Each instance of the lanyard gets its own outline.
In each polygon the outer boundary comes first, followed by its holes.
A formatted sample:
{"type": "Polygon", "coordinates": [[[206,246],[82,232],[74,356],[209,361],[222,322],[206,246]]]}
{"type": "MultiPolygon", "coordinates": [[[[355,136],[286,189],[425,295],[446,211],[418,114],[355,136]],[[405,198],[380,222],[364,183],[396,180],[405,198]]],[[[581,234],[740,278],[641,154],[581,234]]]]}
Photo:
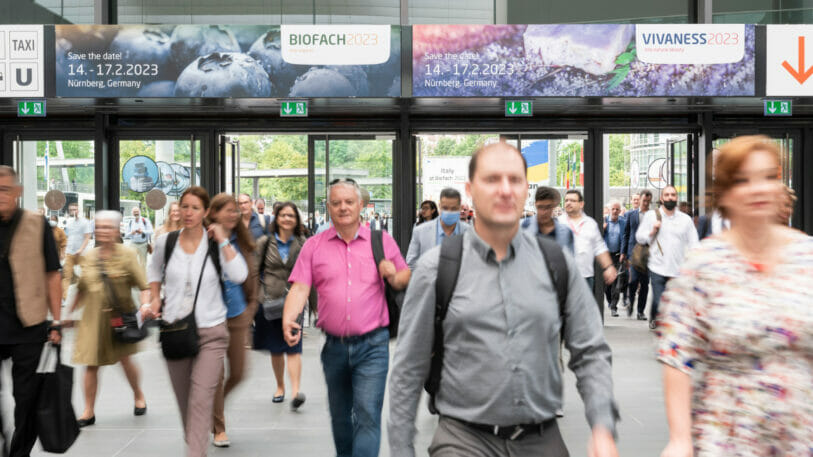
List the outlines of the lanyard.
{"type": "MultiPolygon", "coordinates": [[[[568,224],[576,236],[580,236],[581,229],[577,229],[570,218],[568,218],[568,224]]],[[[582,219],[579,225],[583,227],[585,221],[582,217],[582,219]]]]}

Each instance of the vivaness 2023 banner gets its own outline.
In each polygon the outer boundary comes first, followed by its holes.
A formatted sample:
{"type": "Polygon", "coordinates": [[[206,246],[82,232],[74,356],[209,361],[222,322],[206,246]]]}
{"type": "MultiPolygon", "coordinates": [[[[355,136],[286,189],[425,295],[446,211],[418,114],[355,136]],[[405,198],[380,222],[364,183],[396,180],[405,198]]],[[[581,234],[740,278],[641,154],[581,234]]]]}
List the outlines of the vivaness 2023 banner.
{"type": "Polygon", "coordinates": [[[400,27],[387,25],[298,25],[264,26],[163,25],[98,25],[90,26],[56,25],[56,95],[60,97],[174,97],[254,98],[275,97],[397,97],[401,94],[400,27]]]}
{"type": "Polygon", "coordinates": [[[538,97],[599,96],[608,97],[683,96],[753,96],[755,92],[755,34],[753,25],[731,24],[665,25],[591,24],[541,25],[414,25],[413,30],[413,96],[421,97],[533,96],[538,97]]]}

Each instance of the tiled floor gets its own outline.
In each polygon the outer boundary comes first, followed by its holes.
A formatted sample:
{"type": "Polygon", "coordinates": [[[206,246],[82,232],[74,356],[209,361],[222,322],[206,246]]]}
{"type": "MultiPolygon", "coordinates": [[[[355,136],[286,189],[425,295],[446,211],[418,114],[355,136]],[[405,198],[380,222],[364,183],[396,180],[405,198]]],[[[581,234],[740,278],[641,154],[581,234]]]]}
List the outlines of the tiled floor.
{"type": "MultiPolygon", "coordinates": [[[[285,455],[330,457],[333,450],[323,377],[318,356],[322,336],[314,329],[309,329],[305,340],[303,390],[309,398],[299,413],[290,412],[288,399],[283,405],[270,403],[275,387],[268,355],[252,351],[249,379],[231,395],[227,404],[227,425],[232,447],[225,449],[211,448],[210,455],[243,457],[285,455]]],[[[101,369],[99,395],[96,410],[97,424],[84,429],[67,456],[96,457],[175,457],[183,455],[183,444],[177,408],[160,350],[152,338],[135,358],[142,371],[142,382],[148,403],[148,414],[142,417],[132,416],[132,394],[118,365],[101,369]]],[[[619,427],[619,448],[621,457],[650,457],[658,455],[668,437],[662,395],[660,367],[654,359],[654,340],[645,322],[607,317],[606,335],[613,349],[615,391],[622,417],[619,427]]],[[[572,456],[585,456],[589,432],[572,373],[566,375],[565,416],[559,423],[572,456]]],[[[426,412],[423,401],[418,422],[419,434],[416,440],[417,455],[425,455],[433,431],[435,418],[426,412]]],[[[10,386],[8,366],[3,369],[3,409],[6,422],[11,422],[12,400],[6,386],[10,386]]],[[[77,414],[81,413],[83,402],[81,387],[82,371],[80,367],[75,373],[74,403],[77,414]]],[[[388,456],[386,432],[383,433],[381,456],[388,456]]],[[[64,349],[69,355],[72,348],[69,334],[64,349]]],[[[33,456],[50,455],[41,452],[37,444],[33,456]]]]}

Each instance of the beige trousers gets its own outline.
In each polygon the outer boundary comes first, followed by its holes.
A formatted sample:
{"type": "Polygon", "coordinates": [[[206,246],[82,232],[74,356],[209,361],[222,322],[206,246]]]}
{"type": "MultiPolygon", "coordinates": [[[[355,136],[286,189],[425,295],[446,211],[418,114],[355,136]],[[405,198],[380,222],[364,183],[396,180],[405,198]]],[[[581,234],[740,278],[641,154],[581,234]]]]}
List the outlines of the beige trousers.
{"type": "Polygon", "coordinates": [[[229,333],[224,323],[211,328],[199,328],[199,353],[193,358],[166,361],[173,388],[179,408],[183,424],[188,457],[205,457],[209,442],[209,431],[211,427],[214,399],[223,368],[224,359],[229,342],[229,333]]]}
{"type": "Polygon", "coordinates": [[[212,430],[214,434],[225,432],[225,396],[243,380],[246,369],[246,359],[247,352],[245,347],[248,341],[250,326],[257,307],[249,307],[243,313],[228,320],[228,330],[231,335],[227,352],[229,371],[229,376],[224,385],[225,365],[222,370],[214,401],[213,426],[212,430]]]}

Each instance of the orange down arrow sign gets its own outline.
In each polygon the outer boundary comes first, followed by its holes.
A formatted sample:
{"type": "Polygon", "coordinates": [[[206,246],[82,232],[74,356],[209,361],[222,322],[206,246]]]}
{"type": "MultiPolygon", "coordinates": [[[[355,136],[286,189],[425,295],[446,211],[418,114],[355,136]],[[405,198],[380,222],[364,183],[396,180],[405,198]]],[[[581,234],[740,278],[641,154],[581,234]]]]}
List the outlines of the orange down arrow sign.
{"type": "Polygon", "coordinates": [[[798,36],[798,70],[794,69],[787,61],[783,61],[782,65],[800,84],[804,84],[807,79],[813,74],[813,65],[809,68],[805,68],[805,36],[798,36]]]}

